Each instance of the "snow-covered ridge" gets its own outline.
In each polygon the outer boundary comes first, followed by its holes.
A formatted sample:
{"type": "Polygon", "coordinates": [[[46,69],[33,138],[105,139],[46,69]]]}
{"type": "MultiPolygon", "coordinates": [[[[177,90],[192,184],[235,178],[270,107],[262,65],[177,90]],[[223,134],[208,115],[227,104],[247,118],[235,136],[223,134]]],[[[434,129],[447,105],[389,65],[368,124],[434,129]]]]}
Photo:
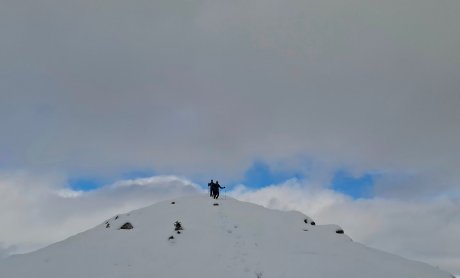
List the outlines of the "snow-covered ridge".
{"type": "Polygon", "coordinates": [[[450,274],[425,264],[407,260],[400,257],[375,250],[354,242],[336,225],[314,225],[314,220],[297,211],[283,212],[232,199],[214,200],[206,196],[198,196],[166,201],[141,209],[112,217],[94,228],[32,253],[14,256],[0,262],[0,278],[52,278],[56,277],[77,278],[99,278],[128,277],[133,278],[162,277],[166,278],[201,277],[237,278],[298,277],[315,277],[432,278],[452,278],[450,274]]]}

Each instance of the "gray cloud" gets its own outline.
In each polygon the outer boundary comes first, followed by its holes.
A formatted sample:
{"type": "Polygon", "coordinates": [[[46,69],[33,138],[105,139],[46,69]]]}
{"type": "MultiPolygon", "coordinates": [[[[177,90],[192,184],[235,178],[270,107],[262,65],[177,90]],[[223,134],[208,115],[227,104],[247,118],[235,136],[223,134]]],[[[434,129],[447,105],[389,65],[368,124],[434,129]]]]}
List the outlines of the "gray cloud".
{"type": "MultiPolygon", "coordinates": [[[[148,168],[187,175],[212,173],[227,178],[239,177],[254,159],[274,161],[302,154],[325,161],[333,167],[345,166],[356,171],[375,170],[412,176],[426,176],[431,179],[424,193],[445,189],[455,190],[459,177],[456,165],[460,165],[459,141],[460,101],[460,37],[458,33],[460,5],[455,1],[353,1],[345,3],[337,0],[284,2],[279,0],[219,2],[202,0],[193,2],[149,1],[7,1],[0,2],[0,126],[2,133],[0,140],[0,167],[30,169],[40,172],[55,171],[71,174],[111,174],[127,169],[148,168]]],[[[415,191],[409,184],[406,190],[397,188],[401,194],[415,191]]],[[[379,192],[386,194],[385,185],[379,192]]]]}

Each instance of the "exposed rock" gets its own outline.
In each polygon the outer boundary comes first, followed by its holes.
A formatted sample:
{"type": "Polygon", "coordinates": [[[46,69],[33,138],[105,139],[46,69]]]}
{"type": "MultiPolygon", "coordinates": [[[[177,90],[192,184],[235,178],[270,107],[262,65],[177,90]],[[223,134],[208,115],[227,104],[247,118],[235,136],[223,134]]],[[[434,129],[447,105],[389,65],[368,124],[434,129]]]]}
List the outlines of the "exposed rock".
{"type": "Polygon", "coordinates": [[[134,228],[132,224],[128,222],[124,224],[118,229],[122,229],[129,230],[134,228]]]}

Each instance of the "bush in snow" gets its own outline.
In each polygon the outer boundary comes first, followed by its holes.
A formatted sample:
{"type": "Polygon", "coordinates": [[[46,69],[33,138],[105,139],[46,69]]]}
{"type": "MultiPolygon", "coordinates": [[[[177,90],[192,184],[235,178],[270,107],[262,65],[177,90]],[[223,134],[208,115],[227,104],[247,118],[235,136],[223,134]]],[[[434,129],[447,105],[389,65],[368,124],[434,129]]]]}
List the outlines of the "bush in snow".
{"type": "Polygon", "coordinates": [[[174,223],[175,229],[173,230],[178,231],[183,230],[183,228],[181,222],[177,221],[174,223]]]}
{"type": "Polygon", "coordinates": [[[335,233],[340,234],[344,234],[344,231],[341,229],[339,229],[335,231],[337,232],[335,233]]]}

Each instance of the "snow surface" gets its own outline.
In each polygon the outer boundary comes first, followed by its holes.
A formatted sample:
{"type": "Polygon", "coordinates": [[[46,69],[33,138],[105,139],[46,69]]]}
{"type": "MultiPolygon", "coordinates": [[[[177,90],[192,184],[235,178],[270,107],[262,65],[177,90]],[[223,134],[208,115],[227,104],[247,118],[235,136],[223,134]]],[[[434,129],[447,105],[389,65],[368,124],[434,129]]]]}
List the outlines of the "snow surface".
{"type": "Polygon", "coordinates": [[[310,225],[312,219],[299,212],[283,212],[232,199],[214,200],[206,196],[195,196],[158,203],[149,207],[116,216],[94,228],[32,253],[14,256],[0,261],[0,278],[110,278],[124,277],[135,278],[182,278],[186,277],[253,278],[343,277],[358,278],[451,278],[451,275],[436,268],[373,249],[352,241],[346,234],[337,234],[338,225],[310,225]],[[130,230],[118,230],[125,222],[130,222],[135,228],[130,230]],[[180,221],[183,228],[180,234],[173,230],[175,221],[180,221]]]}

